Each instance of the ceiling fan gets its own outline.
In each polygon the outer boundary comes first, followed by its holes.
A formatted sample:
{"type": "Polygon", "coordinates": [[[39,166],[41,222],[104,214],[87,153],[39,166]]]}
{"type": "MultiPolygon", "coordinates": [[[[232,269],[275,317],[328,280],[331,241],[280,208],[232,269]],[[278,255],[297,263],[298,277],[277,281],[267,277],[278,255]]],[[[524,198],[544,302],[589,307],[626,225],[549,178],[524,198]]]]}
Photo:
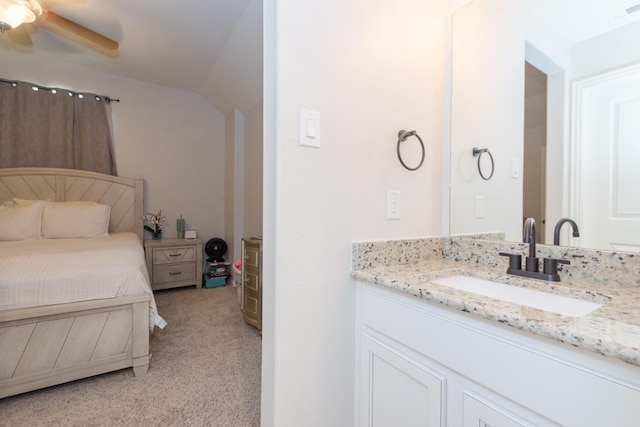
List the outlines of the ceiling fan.
{"type": "Polygon", "coordinates": [[[59,15],[47,9],[37,0],[0,0],[0,32],[7,32],[9,38],[12,42],[23,45],[32,45],[31,37],[23,24],[35,22],[36,25],[41,26],[62,36],[71,39],[78,38],[92,45],[111,51],[118,50],[118,42],[59,15]]]}

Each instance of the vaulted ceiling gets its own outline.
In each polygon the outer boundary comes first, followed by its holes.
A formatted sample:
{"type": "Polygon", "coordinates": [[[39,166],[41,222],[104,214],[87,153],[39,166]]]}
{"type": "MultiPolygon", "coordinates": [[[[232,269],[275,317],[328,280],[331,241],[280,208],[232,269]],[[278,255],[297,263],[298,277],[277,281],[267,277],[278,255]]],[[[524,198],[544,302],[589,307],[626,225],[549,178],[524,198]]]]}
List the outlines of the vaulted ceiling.
{"type": "Polygon", "coordinates": [[[55,59],[117,75],[199,93],[225,114],[234,107],[246,111],[262,99],[262,0],[182,0],[173,2],[150,0],[39,0],[44,7],[64,17],[104,35],[118,42],[120,48],[113,53],[99,52],[81,43],[76,43],[35,23],[25,24],[33,45],[23,46],[12,42],[6,33],[0,35],[0,52],[7,51],[55,59]]]}
{"type": "MultiPolygon", "coordinates": [[[[42,5],[58,14],[111,38],[120,44],[114,55],[106,55],[34,24],[25,24],[32,41],[32,46],[21,46],[10,41],[7,33],[0,34],[0,53],[6,51],[52,58],[113,74],[199,93],[225,114],[234,107],[245,112],[262,99],[262,0],[182,0],[173,2],[152,0],[38,0],[42,5]]],[[[533,10],[563,32],[569,41],[576,42],[640,18],[640,12],[621,20],[609,19],[636,0],[525,0],[533,10]]]]}

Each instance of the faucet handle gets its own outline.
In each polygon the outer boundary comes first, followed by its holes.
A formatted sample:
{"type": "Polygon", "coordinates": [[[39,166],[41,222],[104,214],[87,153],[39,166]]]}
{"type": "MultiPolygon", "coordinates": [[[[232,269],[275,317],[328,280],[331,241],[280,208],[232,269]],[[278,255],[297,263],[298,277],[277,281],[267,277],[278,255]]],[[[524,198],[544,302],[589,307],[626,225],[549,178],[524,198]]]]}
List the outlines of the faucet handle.
{"type": "Polygon", "coordinates": [[[543,273],[556,276],[558,275],[558,263],[565,264],[570,264],[570,261],[563,259],[545,258],[543,262],[543,273]]]}
{"type": "Polygon", "coordinates": [[[522,266],[522,260],[521,262],[522,255],[518,254],[513,254],[501,252],[498,254],[501,256],[505,256],[509,257],[509,270],[521,270],[522,266]]]}

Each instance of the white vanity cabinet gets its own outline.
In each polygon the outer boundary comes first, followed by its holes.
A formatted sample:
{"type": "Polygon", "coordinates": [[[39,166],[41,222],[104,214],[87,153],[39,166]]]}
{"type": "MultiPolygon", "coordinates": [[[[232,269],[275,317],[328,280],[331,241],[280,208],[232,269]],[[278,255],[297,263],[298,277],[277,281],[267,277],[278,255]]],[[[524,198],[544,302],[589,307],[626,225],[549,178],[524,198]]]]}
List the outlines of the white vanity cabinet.
{"type": "Polygon", "coordinates": [[[500,427],[523,426],[637,426],[640,419],[640,367],[602,356],[472,315],[448,309],[384,287],[357,282],[356,425],[377,427],[414,426],[483,426],[500,427]]]}

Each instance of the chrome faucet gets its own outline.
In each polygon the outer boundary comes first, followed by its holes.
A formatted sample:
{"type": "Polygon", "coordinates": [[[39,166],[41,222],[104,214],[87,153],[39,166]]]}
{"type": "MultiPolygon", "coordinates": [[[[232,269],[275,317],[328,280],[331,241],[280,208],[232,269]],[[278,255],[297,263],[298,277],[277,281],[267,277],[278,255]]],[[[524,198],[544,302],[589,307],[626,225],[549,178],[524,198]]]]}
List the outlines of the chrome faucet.
{"type": "Polygon", "coordinates": [[[554,234],[554,245],[560,245],[560,232],[562,227],[565,223],[569,223],[571,225],[573,232],[573,237],[580,237],[579,230],[577,225],[575,221],[569,218],[561,218],[557,223],[555,227],[554,234]]]}
{"type": "Polygon", "coordinates": [[[535,218],[527,218],[524,223],[523,236],[523,242],[529,244],[529,255],[526,259],[526,271],[537,272],[539,268],[538,261],[536,257],[536,233],[535,218]]]}

